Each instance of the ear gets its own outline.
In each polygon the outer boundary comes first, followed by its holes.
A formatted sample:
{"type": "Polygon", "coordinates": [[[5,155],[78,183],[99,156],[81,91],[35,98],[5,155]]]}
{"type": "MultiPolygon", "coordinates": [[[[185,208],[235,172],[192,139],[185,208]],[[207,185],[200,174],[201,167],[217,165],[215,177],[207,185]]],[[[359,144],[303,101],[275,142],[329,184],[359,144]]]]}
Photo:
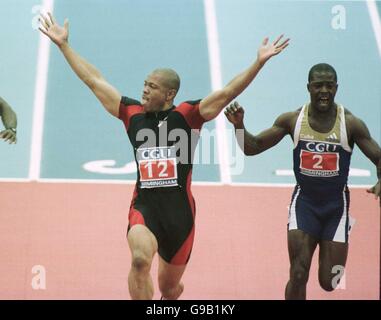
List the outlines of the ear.
{"type": "Polygon", "coordinates": [[[311,84],[307,83],[307,89],[310,93],[310,85],[311,84]]]}
{"type": "Polygon", "coordinates": [[[170,89],[169,91],[168,89],[167,95],[167,99],[169,100],[173,100],[175,97],[177,93],[178,92],[174,89],[170,89]]]}

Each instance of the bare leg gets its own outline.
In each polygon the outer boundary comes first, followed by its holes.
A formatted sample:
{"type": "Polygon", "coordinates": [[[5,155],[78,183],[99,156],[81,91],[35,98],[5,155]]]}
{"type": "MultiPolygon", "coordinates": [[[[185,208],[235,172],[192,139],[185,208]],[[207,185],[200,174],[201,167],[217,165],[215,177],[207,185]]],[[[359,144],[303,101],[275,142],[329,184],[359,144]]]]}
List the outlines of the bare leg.
{"type": "Polygon", "coordinates": [[[184,289],[184,285],[180,281],[187,265],[173,265],[166,263],[160,256],[159,261],[159,287],[163,298],[167,300],[176,300],[182,293],[184,289]]]}
{"type": "Polygon", "coordinates": [[[319,281],[320,285],[324,290],[328,291],[332,291],[336,288],[339,283],[342,276],[343,276],[347,258],[348,250],[348,243],[335,242],[331,241],[321,241],[320,245],[319,258],[319,281]]]}
{"type": "Polygon", "coordinates": [[[150,300],[153,298],[154,290],[152,280],[150,273],[151,266],[154,255],[157,251],[158,246],[156,238],[148,228],[143,225],[134,225],[129,231],[127,237],[132,257],[132,263],[128,278],[129,291],[132,299],[135,300],[150,300]]]}
{"type": "Polygon", "coordinates": [[[288,247],[290,263],[290,278],[286,286],[285,295],[286,300],[302,300],[306,299],[306,287],[308,280],[310,267],[313,255],[317,245],[317,240],[311,236],[300,230],[292,230],[288,232],[288,247]]]}

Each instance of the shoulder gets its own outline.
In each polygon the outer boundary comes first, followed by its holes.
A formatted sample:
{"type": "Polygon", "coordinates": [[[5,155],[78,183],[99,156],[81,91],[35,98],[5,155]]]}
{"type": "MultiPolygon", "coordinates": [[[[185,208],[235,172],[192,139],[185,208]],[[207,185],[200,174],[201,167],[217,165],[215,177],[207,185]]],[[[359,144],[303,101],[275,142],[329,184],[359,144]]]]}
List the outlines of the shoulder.
{"type": "Polygon", "coordinates": [[[349,138],[354,137],[358,137],[367,136],[369,135],[369,131],[364,121],[345,108],[344,109],[344,113],[346,126],[347,134],[349,138]]]}
{"type": "Polygon", "coordinates": [[[194,112],[198,113],[199,109],[199,104],[200,106],[201,99],[199,100],[191,100],[180,103],[175,109],[175,111],[177,111],[185,115],[185,114],[190,113],[194,113],[194,112]]]}
{"type": "Polygon", "coordinates": [[[295,129],[297,120],[301,111],[302,111],[303,107],[301,107],[296,110],[287,112],[286,112],[282,114],[275,120],[274,125],[274,126],[282,129],[292,136],[295,129]]]}
{"type": "Polygon", "coordinates": [[[293,111],[286,112],[280,115],[279,115],[278,119],[280,119],[282,121],[287,122],[291,121],[296,120],[300,113],[301,109],[300,107],[300,109],[293,111]]]}
{"type": "Polygon", "coordinates": [[[121,99],[120,104],[126,107],[129,106],[141,106],[141,103],[137,100],[130,98],[126,96],[122,96],[121,99]]]}
{"type": "Polygon", "coordinates": [[[296,121],[299,115],[302,108],[296,109],[298,110],[282,113],[284,114],[279,115],[275,122],[276,125],[280,125],[283,127],[290,127],[295,124],[296,121]]]}
{"type": "Polygon", "coordinates": [[[143,107],[140,102],[134,99],[129,98],[125,96],[122,96],[120,103],[119,110],[119,119],[123,120],[123,121],[128,123],[130,118],[135,115],[143,112],[143,107]]]}
{"type": "Polygon", "coordinates": [[[347,109],[343,107],[344,109],[344,115],[347,128],[351,129],[355,129],[359,127],[360,126],[365,125],[363,121],[359,118],[355,116],[352,112],[347,109]]]}
{"type": "Polygon", "coordinates": [[[201,99],[197,99],[199,100],[191,100],[185,101],[179,104],[176,109],[181,107],[184,108],[184,107],[187,108],[187,107],[189,108],[193,108],[199,106],[199,105],[201,101],[201,99]]]}
{"type": "Polygon", "coordinates": [[[177,112],[182,115],[182,116],[186,121],[187,122],[189,127],[193,129],[201,129],[202,125],[205,121],[201,115],[200,112],[199,108],[201,100],[201,99],[197,100],[191,100],[180,103],[175,109],[174,111],[177,112]]]}

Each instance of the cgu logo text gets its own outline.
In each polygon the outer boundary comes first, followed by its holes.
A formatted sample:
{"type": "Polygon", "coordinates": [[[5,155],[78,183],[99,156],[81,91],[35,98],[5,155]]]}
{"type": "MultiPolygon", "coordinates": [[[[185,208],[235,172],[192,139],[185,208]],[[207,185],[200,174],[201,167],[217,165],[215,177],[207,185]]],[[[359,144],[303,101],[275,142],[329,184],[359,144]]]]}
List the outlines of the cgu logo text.
{"type": "Polygon", "coordinates": [[[163,159],[174,158],[176,157],[175,152],[175,148],[173,147],[160,147],[156,148],[148,148],[138,149],[138,159],[141,160],[150,160],[163,159]]]}
{"type": "Polygon", "coordinates": [[[306,148],[310,151],[313,152],[317,152],[321,153],[326,152],[333,152],[337,151],[337,149],[338,145],[330,144],[319,142],[320,143],[314,142],[310,142],[306,144],[306,148]]]}

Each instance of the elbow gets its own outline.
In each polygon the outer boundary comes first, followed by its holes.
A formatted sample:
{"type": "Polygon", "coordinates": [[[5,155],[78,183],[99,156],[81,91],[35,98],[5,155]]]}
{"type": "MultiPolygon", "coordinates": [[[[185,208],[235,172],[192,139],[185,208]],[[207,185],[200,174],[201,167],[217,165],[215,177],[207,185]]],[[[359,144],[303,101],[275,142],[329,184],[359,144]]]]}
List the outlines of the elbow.
{"type": "Polygon", "coordinates": [[[248,156],[253,156],[258,154],[259,152],[255,150],[251,149],[245,149],[244,152],[245,155],[248,156]]]}
{"type": "Polygon", "coordinates": [[[381,148],[380,150],[376,156],[373,156],[375,157],[370,160],[374,163],[374,165],[377,167],[381,167],[381,148]]]}
{"type": "Polygon", "coordinates": [[[234,100],[237,96],[236,91],[228,87],[225,87],[225,88],[219,91],[218,94],[218,103],[217,101],[218,106],[216,106],[220,109],[221,109],[225,107],[234,100]]]}
{"type": "Polygon", "coordinates": [[[219,113],[214,110],[210,109],[205,109],[201,110],[200,108],[200,113],[202,117],[205,121],[209,121],[215,118],[218,114],[219,113]]]}
{"type": "Polygon", "coordinates": [[[244,155],[246,156],[250,156],[254,155],[251,151],[247,150],[244,150],[244,155]]]}
{"type": "Polygon", "coordinates": [[[250,145],[246,145],[243,149],[244,154],[247,156],[252,156],[256,155],[261,152],[254,146],[250,145]]]}
{"type": "Polygon", "coordinates": [[[83,77],[82,80],[92,91],[96,86],[96,81],[94,77],[90,77],[86,76],[87,77],[83,77]]]}
{"type": "Polygon", "coordinates": [[[201,104],[202,108],[200,108],[200,112],[202,117],[207,121],[211,120],[217,117],[220,113],[235,97],[232,90],[228,89],[224,88],[226,89],[220,90],[218,91],[213,94],[213,99],[208,100],[208,102],[203,105],[204,104],[201,104]]]}
{"type": "Polygon", "coordinates": [[[262,149],[261,146],[261,140],[255,137],[253,137],[250,141],[249,143],[245,143],[244,146],[243,150],[245,155],[248,156],[253,156],[258,154],[264,151],[263,147],[262,149]]]}
{"type": "Polygon", "coordinates": [[[99,84],[103,78],[99,75],[95,74],[88,74],[84,76],[80,79],[92,90],[94,90],[99,84]]]}
{"type": "Polygon", "coordinates": [[[233,89],[229,88],[225,88],[225,89],[221,91],[221,100],[223,107],[227,106],[230,102],[236,98],[237,96],[236,92],[233,89]]]}

